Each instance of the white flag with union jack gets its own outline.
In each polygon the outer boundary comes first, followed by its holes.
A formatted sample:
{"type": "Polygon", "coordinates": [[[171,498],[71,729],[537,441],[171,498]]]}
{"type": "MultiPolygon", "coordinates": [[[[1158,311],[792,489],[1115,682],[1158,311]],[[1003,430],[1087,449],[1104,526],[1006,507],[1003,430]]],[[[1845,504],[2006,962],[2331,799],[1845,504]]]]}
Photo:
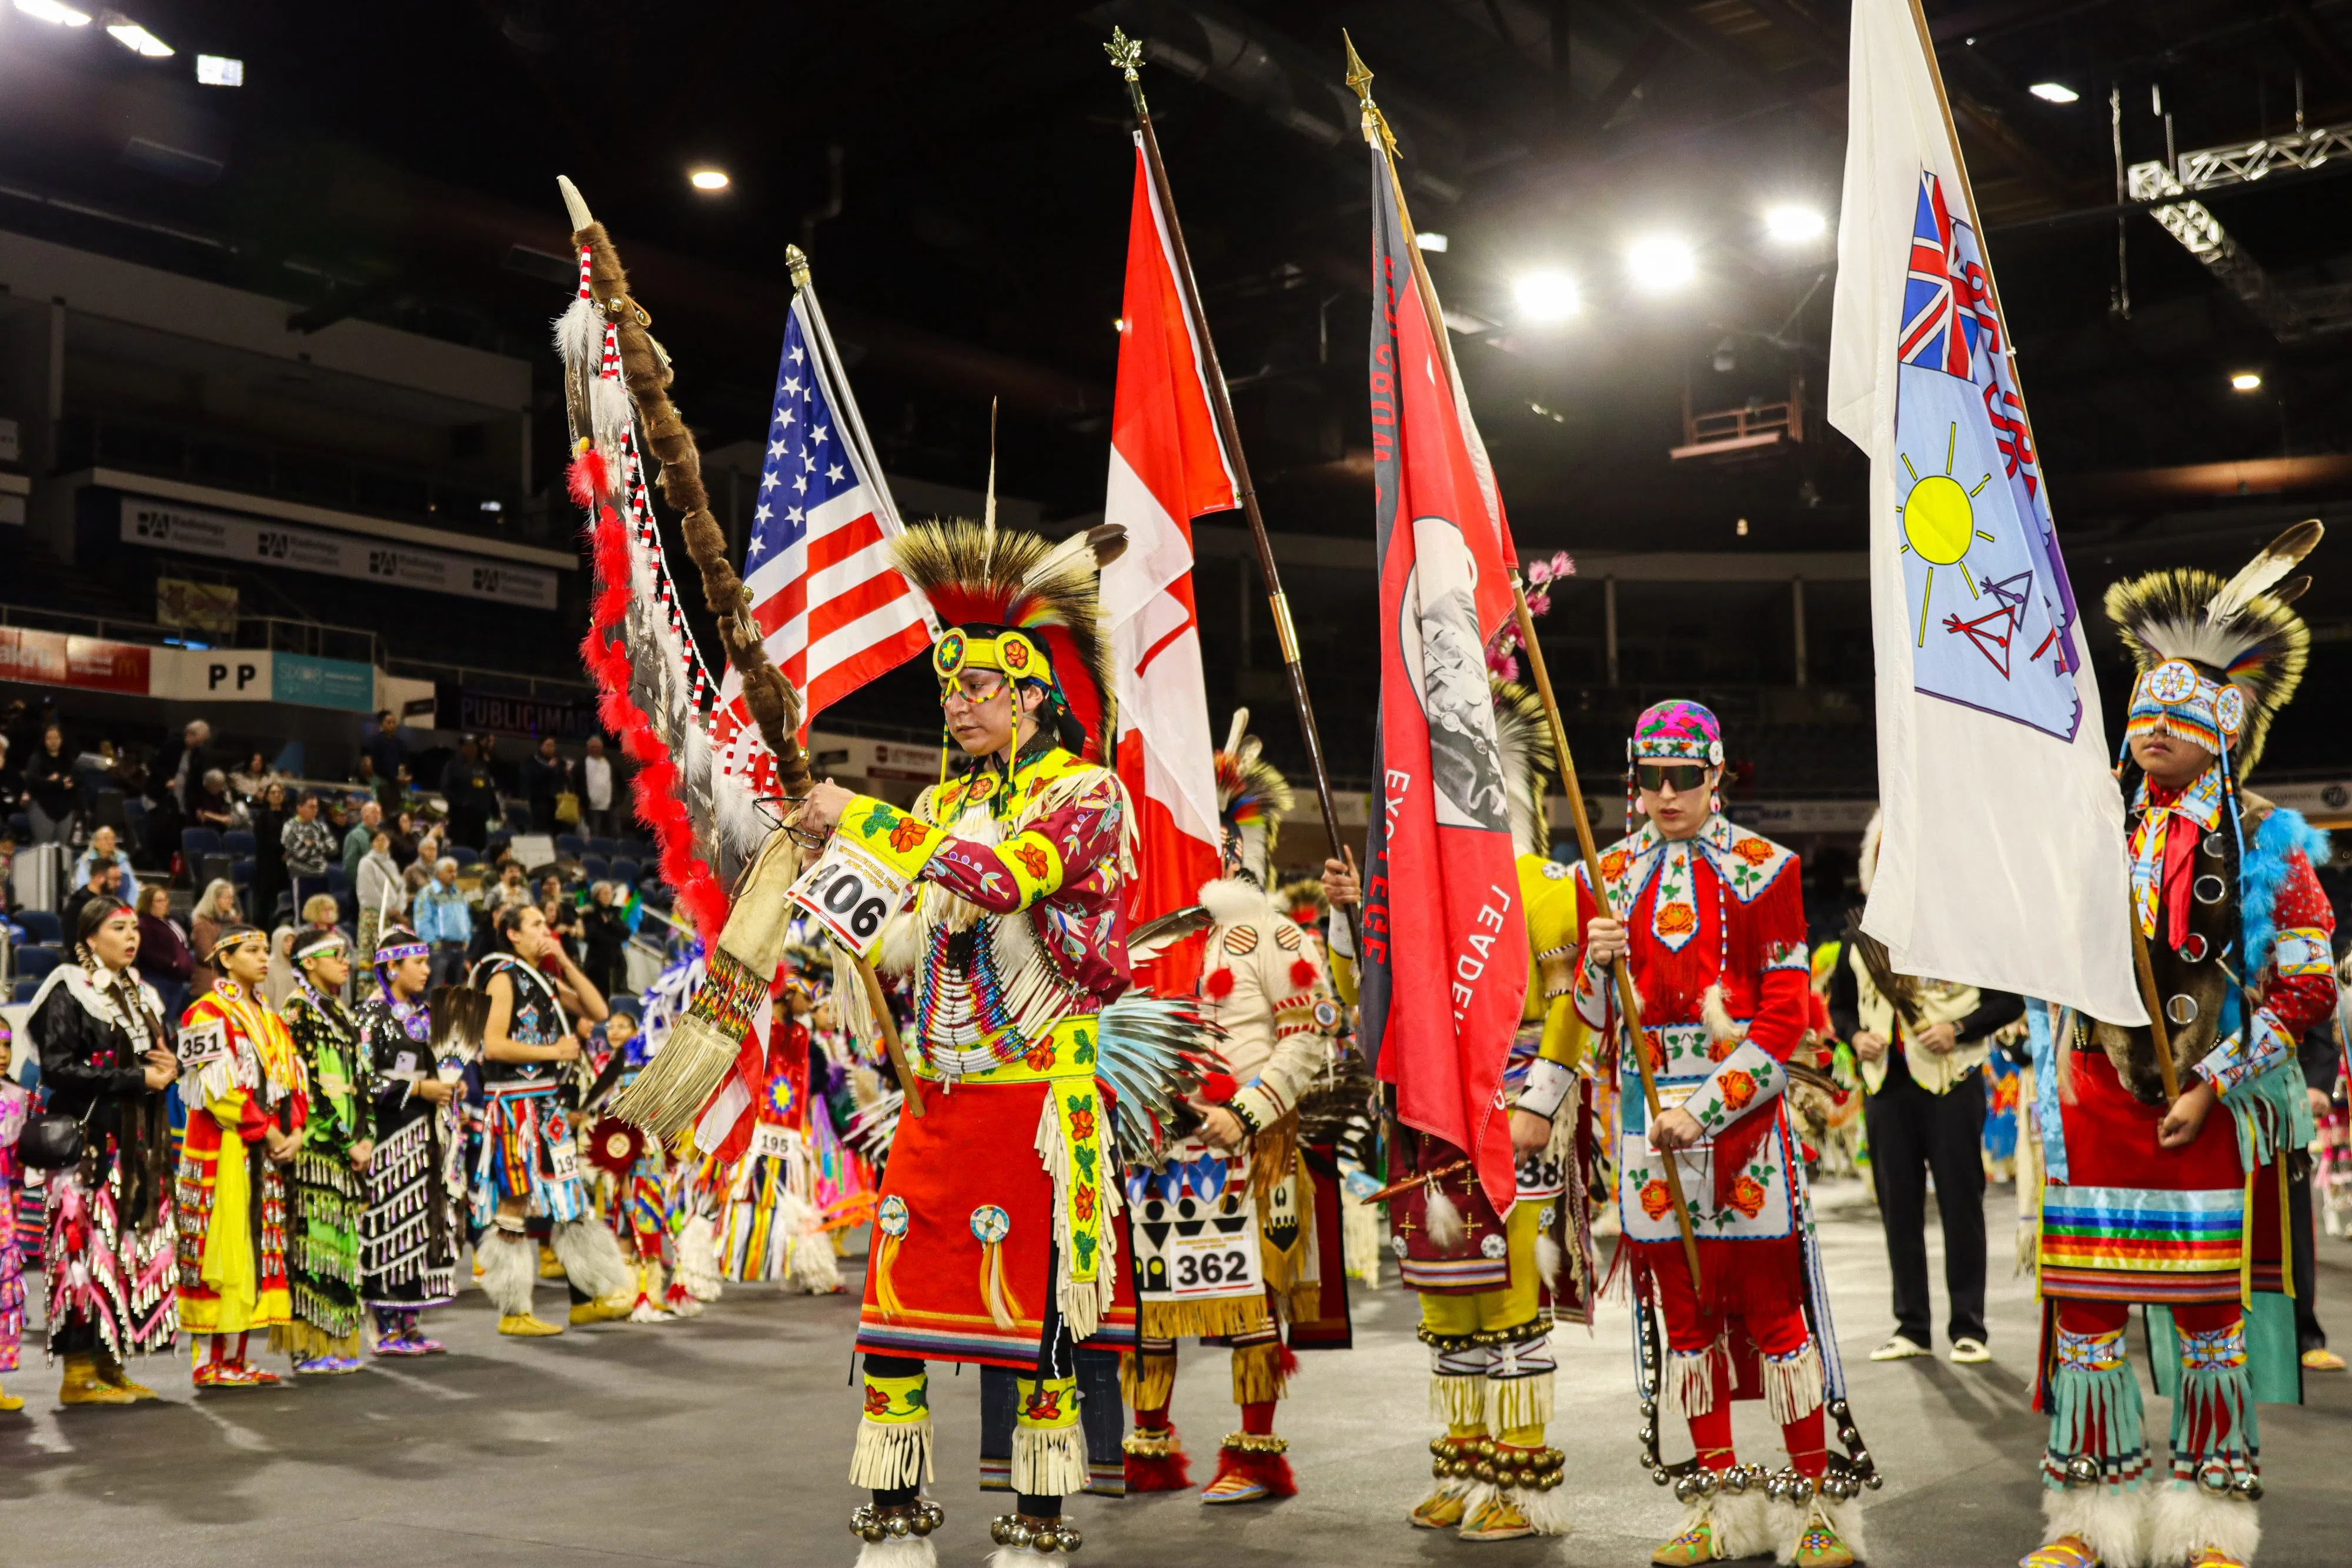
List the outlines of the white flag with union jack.
{"type": "Polygon", "coordinates": [[[1849,125],[1831,353],[1828,417],[1871,457],[1871,570],[1883,837],[1863,928],[1886,945],[1897,972],[2027,994],[2124,1024],[2145,1021],[2130,957],[2123,804],[2114,778],[2084,627],[2061,550],[2000,300],[1924,25],[1910,0],[1857,0],[1853,8],[1849,125]]]}
{"type": "MultiPolygon", "coordinates": [[[[802,697],[802,741],[815,716],[856,688],[926,649],[938,632],[929,607],[890,562],[887,541],[902,525],[812,289],[804,286],[794,298],[783,340],[762,469],[741,573],[771,660],[802,697]]],[[[712,737],[724,766],[765,797],[779,792],[774,765],[742,700],[740,676],[730,668],[722,682],[712,737]]]]}

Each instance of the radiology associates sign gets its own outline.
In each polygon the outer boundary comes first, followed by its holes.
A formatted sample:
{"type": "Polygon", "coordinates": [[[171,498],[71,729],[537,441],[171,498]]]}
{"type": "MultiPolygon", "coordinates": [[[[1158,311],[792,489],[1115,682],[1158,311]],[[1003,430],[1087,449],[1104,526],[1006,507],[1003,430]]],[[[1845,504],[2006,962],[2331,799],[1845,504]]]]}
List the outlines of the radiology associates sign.
{"type": "Polygon", "coordinates": [[[557,578],[550,570],[177,506],[128,496],[121,502],[121,538],[128,543],[533,608],[552,609],[557,603],[557,578]]]}

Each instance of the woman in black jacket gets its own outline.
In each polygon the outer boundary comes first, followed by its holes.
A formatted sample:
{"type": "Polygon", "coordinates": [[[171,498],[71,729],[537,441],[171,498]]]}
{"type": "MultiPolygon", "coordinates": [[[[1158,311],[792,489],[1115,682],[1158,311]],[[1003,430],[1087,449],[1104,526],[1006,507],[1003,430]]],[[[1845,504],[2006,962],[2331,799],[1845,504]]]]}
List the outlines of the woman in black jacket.
{"type": "Polygon", "coordinates": [[[79,785],[73,773],[73,756],[66,749],[60,727],[51,723],[42,732],[41,747],[31,756],[24,771],[28,796],[26,810],[36,843],[68,843],[72,819],[79,799],[79,785]]]}
{"type": "Polygon", "coordinates": [[[292,813],[284,782],[271,779],[252,808],[252,822],[256,841],[256,866],[250,888],[250,906],[253,923],[267,929],[274,925],[278,897],[289,889],[283,841],[284,824],[292,813]]]}
{"type": "Polygon", "coordinates": [[[86,1146],[77,1164],[50,1172],[47,1185],[47,1254],[64,1262],[47,1273],[50,1355],[65,1361],[61,1404],[129,1404],[155,1395],[129,1378],[122,1359],[172,1348],[177,1327],[172,1138],[163,1093],[179,1075],[172,1035],[153,990],[142,983],[134,967],[140,944],[136,915],[120,900],[92,899],[82,906],[76,925],[76,961],[55,969],[36,999],[27,1028],[39,1051],[47,1111],[79,1121],[86,1146]]]}

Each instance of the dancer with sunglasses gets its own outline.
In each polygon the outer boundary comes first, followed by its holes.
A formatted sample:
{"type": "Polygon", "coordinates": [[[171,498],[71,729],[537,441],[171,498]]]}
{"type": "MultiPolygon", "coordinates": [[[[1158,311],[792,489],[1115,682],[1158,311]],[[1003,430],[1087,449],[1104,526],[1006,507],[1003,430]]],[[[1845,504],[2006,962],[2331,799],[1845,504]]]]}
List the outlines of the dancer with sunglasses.
{"type": "MultiPolygon", "coordinates": [[[[1643,1393],[1688,1423],[1696,1461],[1675,1479],[1689,1516],[1652,1561],[1669,1568],[1769,1552],[1803,1568],[1843,1568],[1861,1552],[1851,1467],[1831,1472],[1822,1407],[1837,1379],[1826,1301],[1809,1288],[1809,1208],[1803,1169],[1783,1106],[1791,1055],[1801,1049],[1810,1016],[1810,968],[1798,856],[1724,818],[1716,797],[1725,754],[1717,718],[1698,703],[1671,700],[1644,711],[1628,745],[1630,807],[1648,820],[1599,858],[1604,887],[1592,890],[1578,867],[1583,946],[1575,990],[1577,1009],[1616,1058],[1623,1130],[1618,1146],[1620,1210],[1637,1293],[1637,1333],[1648,1346],[1653,1302],[1665,1322],[1661,1386],[1643,1393]],[[1790,1469],[1772,1475],[1738,1464],[1730,1419],[1735,1389],[1759,1389],[1786,1445],[1790,1469]],[[1626,959],[1643,1010],[1640,1044],[1655,1082],[1661,1112],[1652,1118],[1639,1065],[1625,1050],[1612,965],[1626,959]],[[1693,1281],[1665,1164],[1675,1158],[1696,1239],[1698,1281],[1693,1281]]],[[[1644,1406],[1644,1437],[1655,1452],[1656,1403],[1644,1406]]]]}

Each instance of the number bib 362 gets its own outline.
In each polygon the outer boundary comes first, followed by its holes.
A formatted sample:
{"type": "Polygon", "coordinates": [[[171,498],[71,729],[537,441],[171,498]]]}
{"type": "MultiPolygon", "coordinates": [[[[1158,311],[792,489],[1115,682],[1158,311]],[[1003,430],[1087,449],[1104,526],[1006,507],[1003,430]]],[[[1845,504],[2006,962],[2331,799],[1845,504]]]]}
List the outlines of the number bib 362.
{"type": "Polygon", "coordinates": [[[833,935],[838,943],[859,957],[871,956],[887,918],[901,905],[910,882],[844,833],[836,833],[819,860],[793,884],[790,898],[833,935]]]}
{"type": "Polygon", "coordinates": [[[1179,1145],[1164,1168],[1131,1170],[1127,1179],[1141,1302],[1191,1302],[1259,1295],[1263,1290],[1257,1206],[1249,1190],[1247,1155],[1222,1156],[1192,1145],[1179,1145]]]}

